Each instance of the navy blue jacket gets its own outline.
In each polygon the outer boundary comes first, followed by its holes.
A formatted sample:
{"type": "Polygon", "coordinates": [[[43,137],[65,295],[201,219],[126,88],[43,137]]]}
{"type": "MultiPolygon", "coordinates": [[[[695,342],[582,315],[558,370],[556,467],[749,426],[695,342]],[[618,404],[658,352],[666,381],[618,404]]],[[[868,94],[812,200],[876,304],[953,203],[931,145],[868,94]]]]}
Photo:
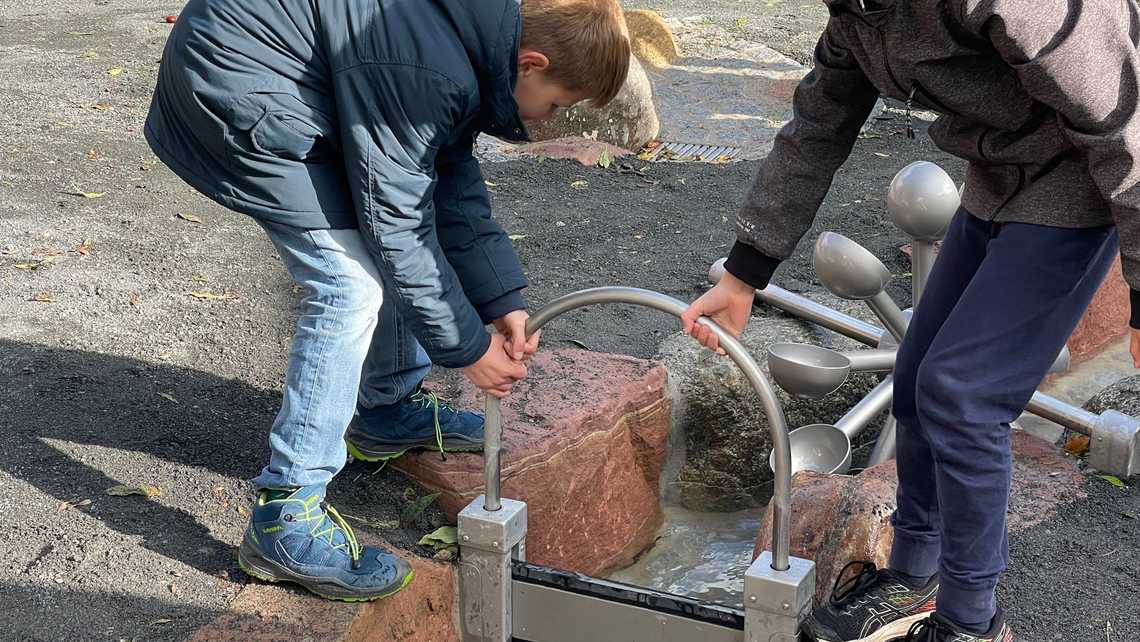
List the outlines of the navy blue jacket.
{"type": "Polygon", "coordinates": [[[150,147],[182,179],[222,205],[255,218],[310,229],[359,227],[374,253],[385,288],[434,362],[461,368],[479,360],[490,343],[484,324],[524,305],[520,291],[527,284],[516,255],[502,228],[492,219],[485,184],[471,150],[480,130],[511,139],[527,138],[513,94],[521,25],[519,0],[190,0],[180,15],[167,43],[145,131],[150,147]]]}

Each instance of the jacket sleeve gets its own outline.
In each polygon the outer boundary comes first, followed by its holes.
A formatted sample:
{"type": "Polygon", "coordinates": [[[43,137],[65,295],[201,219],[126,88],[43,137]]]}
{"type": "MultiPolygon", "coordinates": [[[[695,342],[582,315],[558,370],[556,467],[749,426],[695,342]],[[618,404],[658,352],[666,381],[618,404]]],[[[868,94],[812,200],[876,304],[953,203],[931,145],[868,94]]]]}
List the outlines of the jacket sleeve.
{"type": "Polygon", "coordinates": [[[1137,6],[1132,0],[1099,0],[1082,3],[1048,0],[1034,4],[1033,11],[1026,11],[1024,3],[1003,0],[971,1],[966,1],[963,23],[974,32],[989,39],[1000,56],[1015,69],[1021,84],[1032,97],[1057,111],[1070,142],[1087,157],[1090,175],[1109,205],[1120,235],[1123,273],[1131,289],[1132,316],[1130,326],[1140,328],[1140,111],[1140,61],[1134,29],[1140,22],[1137,6]]]}
{"type": "Polygon", "coordinates": [[[354,200],[360,230],[373,255],[382,278],[386,296],[392,296],[406,322],[434,362],[449,368],[467,367],[482,357],[491,340],[443,251],[436,230],[436,210],[433,198],[436,187],[435,162],[438,150],[466,109],[464,92],[445,77],[411,65],[391,64],[364,64],[336,73],[334,83],[348,185],[354,200]]]}
{"type": "Polygon", "coordinates": [[[878,98],[878,92],[865,75],[846,45],[838,22],[832,18],[815,48],[814,67],[798,85],[793,98],[793,119],[777,133],[772,153],[762,162],[757,176],[736,219],[737,242],[730,253],[725,269],[758,289],[765,287],[779,263],[790,256],[803,235],[808,231],[838,169],[848,157],[861,128],[878,98]]]}
{"type": "Polygon", "coordinates": [[[521,291],[527,284],[522,267],[506,233],[493,218],[486,186],[477,161],[472,154],[473,139],[465,138],[463,144],[441,152],[436,164],[438,182],[434,197],[438,236],[448,261],[455,267],[467,298],[475,308],[485,324],[513,311],[527,309],[521,291]]]}

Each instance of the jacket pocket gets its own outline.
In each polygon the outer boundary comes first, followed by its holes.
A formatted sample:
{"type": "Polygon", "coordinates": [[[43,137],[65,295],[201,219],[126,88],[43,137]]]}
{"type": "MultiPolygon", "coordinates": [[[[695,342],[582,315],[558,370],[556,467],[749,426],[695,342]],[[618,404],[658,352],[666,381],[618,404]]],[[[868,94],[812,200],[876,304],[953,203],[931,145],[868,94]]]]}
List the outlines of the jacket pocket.
{"type": "Polygon", "coordinates": [[[235,101],[224,117],[231,129],[231,140],[243,147],[248,146],[250,151],[293,161],[318,161],[327,155],[327,148],[331,143],[328,134],[333,126],[331,119],[296,96],[287,92],[269,91],[249,92],[235,101]]]}

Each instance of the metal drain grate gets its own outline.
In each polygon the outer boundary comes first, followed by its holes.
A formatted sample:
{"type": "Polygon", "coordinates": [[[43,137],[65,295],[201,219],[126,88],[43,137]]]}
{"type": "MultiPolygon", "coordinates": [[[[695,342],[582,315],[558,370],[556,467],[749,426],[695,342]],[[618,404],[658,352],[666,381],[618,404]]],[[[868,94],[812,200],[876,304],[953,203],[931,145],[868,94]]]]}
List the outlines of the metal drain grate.
{"type": "Polygon", "coordinates": [[[639,159],[652,162],[702,162],[718,164],[735,161],[743,150],[739,147],[731,146],[720,146],[661,141],[655,141],[646,146],[638,155],[639,159]]]}

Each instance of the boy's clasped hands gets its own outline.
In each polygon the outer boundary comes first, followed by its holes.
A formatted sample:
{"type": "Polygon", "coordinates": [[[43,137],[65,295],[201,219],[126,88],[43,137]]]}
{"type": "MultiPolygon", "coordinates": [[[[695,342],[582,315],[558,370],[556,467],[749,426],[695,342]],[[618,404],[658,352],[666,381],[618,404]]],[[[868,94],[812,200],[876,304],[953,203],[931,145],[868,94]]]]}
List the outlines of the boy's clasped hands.
{"type": "Polygon", "coordinates": [[[481,359],[464,369],[464,374],[475,386],[498,398],[503,398],[510,392],[513,385],[527,376],[528,372],[526,363],[536,352],[539,344],[541,331],[537,331],[528,339],[526,335],[526,325],[529,315],[525,310],[515,310],[493,321],[496,332],[491,335],[491,344],[481,359]]]}

